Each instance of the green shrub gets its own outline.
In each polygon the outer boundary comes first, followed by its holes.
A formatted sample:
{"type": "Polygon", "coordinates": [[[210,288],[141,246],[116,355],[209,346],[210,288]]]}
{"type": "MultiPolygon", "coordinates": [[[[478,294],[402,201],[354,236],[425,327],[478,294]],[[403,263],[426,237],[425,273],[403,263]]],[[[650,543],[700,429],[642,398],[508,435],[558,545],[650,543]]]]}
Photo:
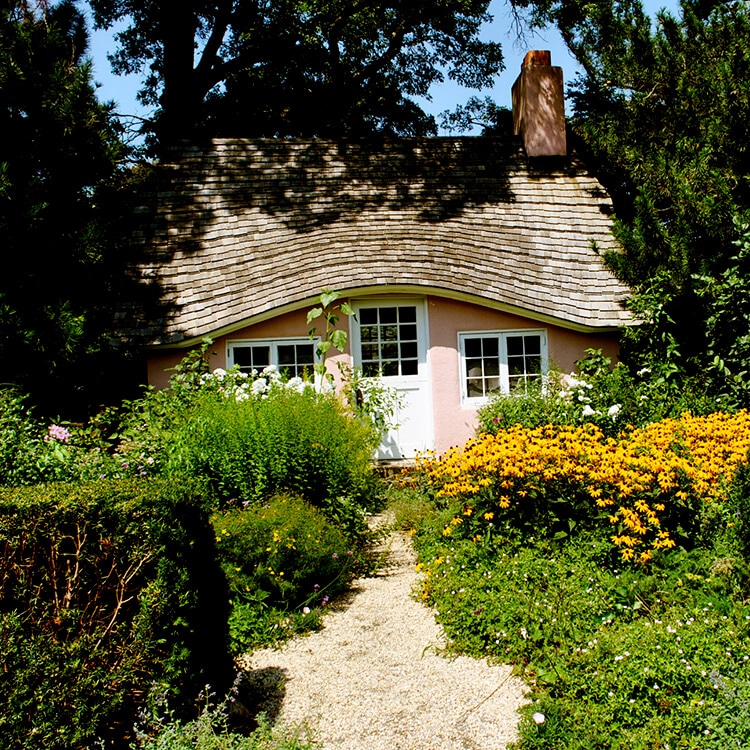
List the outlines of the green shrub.
{"type": "Polygon", "coordinates": [[[525,391],[507,395],[497,394],[478,413],[478,431],[494,434],[517,424],[530,429],[546,425],[578,425],[586,423],[596,424],[606,435],[615,435],[627,425],[639,427],[670,417],[678,417],[686,412],[696,415],[707,415],[728,404],[709,396],[698,379],[684,379],[679,387],[669,384],[646,368],[635,372],[623,363],[615,364],[599,350],[588,349],[585,357],[576,363],[576,371],[567,376],[552,372],[542,381],[531,382],[525,391]]]}
{"type": "Polygon", "coordinates": [[[359,559],[359,554],[345,533],[319,510],[296,496],[282,495],[270,499],[267,504],[228,509],[214,515],[213,520],[220,560],[228,581],[233,604],[230,628],[234,652],[242,653],[257,645],[281,640],[291,632],[314,628],[319,624],[318,606],[345,587],[359,559]]]}
{"type": "Polygon", "coordinates": [[[301,392],[279,388],[262,398],[234,399],[205,394],[197,400],[188,419],[174,432],[168,449],[170,456],[167,473],[206,479],[220,502],[232,500],[258,503],[275,492],[285,490],[300,494],[346,528],[355,529],[362,525],[363,505],[372,487],[371,455],[374,449],[375,434],[372,428],[348,415],[335,397],[306,389],[301,392]]]}
{"type": "MultiPolygon", "coordinates": [[[[95,417],[86,425],[59,424],[38,419],[24,397],[10,390],[0,390],[0,486],[29,486],[47,482],[93,481],[104,478],[129,478],[154,474],[153,459],[141,449],[142,459],[137,455],[127,455],[117,450],[119,437],[109,422],[116,421],[116,410],[108,410],[95,417]]],[[[122,441],[122,449],[129,445],[127,441],[122,441]]]]}
{"type": "Polygon", "coordinates": [[[287,381],[272,367],[250,377],[238,370],[209,372],[205,360],[206,345],[188,355],[176,368],[168,389],[159,391],[149,387],[140,399],[123,403],[121,408],[105,410],[83,426],[47,424],[36,419],[22,398],[9,391],[0,391],[0,485],[17,486],[56,481],[82,481],[177,475],[203,481],[219,504],[235,500],[259,502],[280,489],[300,493],[349,530],[361,528],[364,504],[372,493],[374,479],[370,460],[378,442],[388,402],[381,394],[376,414],[362,414],[345,406],[337,395],[317,392],[313,385],[297,378],[287,381]]]}
{"type": "Polygon", "coordinates": [[[750,465],[739,466],[728,493],[728,501],[725,506],[720,509],[727,535],[730,553],[735,552],[746,561],[750,560],[750,465]]]}
{"type": "Polygon", "coordinates": [[[228,654],[228,607],[225,580],[216,561],[214,535],[201,499],[186,484],[134,481],[68,485],[51,485],[0,491],[0,663],[0,691],[5,698],[0,723],[0,744],[6,748],[27,748],[31,737],[35,747],[70,749],[89,746],[97,737],[116,743],[124,741],[153,682],[164,685],[177,706],[191,702],[206,683],[222,688],[231,677],[231,661],[228,654]]]}
{"type": "Polygon", "coordinates": [[[319,746],[307,738],[308,731],[281,726],[272,727],[263,715],[259,716],[257,729],[248,734],[242,734],[232,731],[231,708],[234,698],[230,696],[218,706],[207,700],[198,717],[190,722],[171,717],[165,718],[162,710],[151,718],[148,726],[140,728],[137,744],[132,745],[132,750],[311,750],[319,746]]]}
{"type": "Polygon", "coordinates": [[[34,416],[33,409],[26,404],[26,397],[19,395],[12,390],[0,389],[0,486],[10,486],[31,485],[43,482],[66,481],[77,476],[75,458],[80,451],[72,442],[73,433],[68,427],[55,424],[46,424],[34,416]]]}
{"type": "Polygon", "coordinates": [[[38,471],[34,454],[39,442],[37,435],[38,428],[29,411],[25,408],[23,398],[10,390],[0,389],[0,485],[22,484],[32,480],[36,481],[38,471]]]}
{"type": "Polygon", "coordinates": [[[717,537],[721,548],[696,548],[689,552],[676,549],[657,564],[625,569],[613,556],[607,539],[584,531],[553,542],[542,528],[521,537],[512,529],[496,528],[491,541],[445,538],[439,521],[422,523],[415,536],[421,565],[425,572],[424,599],[436,609],[453,651],[515,663],[533,687],[532,703],[523,710],[519,748],[592,750],[613,748],[744,747],[750,722],[746,686],[750,675],[750,612],[747,605],[747,573],[740,560],[724,557],[724,537],[717,537]]]}
{"type": "Polygon", "coordinates": [[[548,424],[570,424],[576,421],[578,406],[566,397],[560,377],[555,375],[543,380],[531,381],[525,390],[508,394],[497,394],[492,396],[489,402],[478,410],[478,433],[487,433],[494,434],[503,429],[507,429],[517,424],[527,428],[532,428],[548,424]]]}
{"type": "Polygon", "coordinates": [[[704,731],[705,736],[702,745],[702,750],[728,750],[732,748],[750,748],[750,682],[746,679],[726,679],[715,671],[712,677],[717,693],[717,699],[708,707],[704,721],[706,729],[704,731]]]}

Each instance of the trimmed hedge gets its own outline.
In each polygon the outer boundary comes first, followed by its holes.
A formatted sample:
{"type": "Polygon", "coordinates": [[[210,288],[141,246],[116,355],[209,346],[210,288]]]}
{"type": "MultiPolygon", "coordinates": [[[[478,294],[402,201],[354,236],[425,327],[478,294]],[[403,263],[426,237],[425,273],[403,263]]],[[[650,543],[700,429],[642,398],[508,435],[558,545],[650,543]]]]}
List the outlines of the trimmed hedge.
{"type": "Polygon", "coordinates": [[[61,484],[0,490],[0,664],[0,695],[4,696],[0,722],[0,745],[4,748],[44,747],[71,750],[90,746],[100,737],[108,746],[128,747],[137,715],[154,690],[168,695],[170,706],[187,707],[207,684],[220,692],[229,687],[233,673],[228,647],[228,598],[226,581],[217,562],[214,535],[204,503],[190,485],[146,480],[68,485],[61,484]]]}

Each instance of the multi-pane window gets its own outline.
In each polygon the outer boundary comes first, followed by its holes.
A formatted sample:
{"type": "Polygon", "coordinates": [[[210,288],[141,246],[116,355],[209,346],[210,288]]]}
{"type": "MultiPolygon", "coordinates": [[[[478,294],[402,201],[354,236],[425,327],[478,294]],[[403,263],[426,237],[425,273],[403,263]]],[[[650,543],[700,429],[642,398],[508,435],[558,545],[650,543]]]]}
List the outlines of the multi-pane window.
{"type": "Polygon", "coordinates": [[[312,376],[315,362],[315,344],[307,339],[289,339],[291,340],[267,341],[258,340],[252,341],[230,342],[227,347],[227,367],[237,365],[242,372],[250,373],[254,370],[259,372],[269,365],[275,365],[281,373],[289,377],[301,376],[312,376]]]}
{"type": "Polygon", "coordinates": [[[525,389],[530,380],[540,379],[546,367],[546,334],[542,331],[508,331],[459,334],[462,368],[462,387],[464,398],[471,399],[483,399],[494,393],[510,393],[525,389]]]}
{"type": "Polygon", "coordinates": [[[361,307],[358,312],[361,352],[361,364],[364,377],[374,377],[380,374],[387,376],[418,375],[417,309],[415,305],[403,305],[401,306],[361,307]]]}

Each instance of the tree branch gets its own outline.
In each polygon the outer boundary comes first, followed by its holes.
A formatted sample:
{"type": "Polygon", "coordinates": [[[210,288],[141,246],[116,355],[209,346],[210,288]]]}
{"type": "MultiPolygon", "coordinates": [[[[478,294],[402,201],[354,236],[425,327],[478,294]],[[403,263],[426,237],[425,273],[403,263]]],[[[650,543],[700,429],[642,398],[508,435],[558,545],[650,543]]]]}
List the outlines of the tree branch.
{"type": "Polygon", "coordinates": [[[195,68],[196,78],[200,85],[203,97],[223,78],[218,78],[211,73],[217,70],[216,62],[221,60],[218,54],[227,32],[231,25],[233,16],[232,9],[232,0],[223,0],[220,4],[216,14],[212,30],[201,54],[200,59],[195,68]]]}

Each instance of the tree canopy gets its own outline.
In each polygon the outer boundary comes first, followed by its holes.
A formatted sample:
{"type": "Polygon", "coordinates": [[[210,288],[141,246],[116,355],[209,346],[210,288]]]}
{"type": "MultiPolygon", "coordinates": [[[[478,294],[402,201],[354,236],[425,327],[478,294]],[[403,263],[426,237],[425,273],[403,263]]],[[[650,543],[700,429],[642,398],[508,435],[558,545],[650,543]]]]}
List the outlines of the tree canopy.
{"type": "Polygon", "coordinates": [[[258,136],[342,136],[381,132],[409,135],[435,133],[435,121],[416,104],[414,97],[427,97],[431,86],[447,77],[473,88],[487,87],[502,68],[501,45],[479,40],[479,29],[488,17],[489,0],[279,0],[185,0],[154,3],[143,0],[90,0],[96,26],[106,28],[121,22],[126,27],[117,33],[119,47],[112,57],[116,72],[145,73],[140,99],[157,107],[156,133],[161,142],[196,134],[258,136]]]}
{"type": "Polygon", "coordinates": [[[536,4],[537,21],[554,20],[584,71],[572,89],[572,127],[587,160],[612,195],[615,211],[615,232],[623,250],[607,257],[617,274],[636,290],[635,307],[646,323],[630,342],[644,357],[677,373],[685,371],[709,378],[715,388],[736,391],[739,383],[750,380],[745,354],[750,353],[750,323],[746,314],[748,285],[739,285],[742,250],[748,240],[747,225],[750,218],[750,144],[747,137],[750,118],[750,8],[745,1],[682,0],[678,13],[659,12],[653,23],[638,0],[554,0],[536,4]]]}
{"type": "Polygon", "coordinates": [[[0,275],[0,360],[3,364],[2,384],[12,383],[44,400],[51,399],[63,383],[76,383],[79,389],[86,387],[85,366],[90,354],[101,347],[111,321],[102,317],[110,293],[103,270],[106,265],[102,223],[97,217],[96,190],[112,180],[123,148],[112,125],[108,107],[98,103],[86,54],[87,34],[84,19],[72,3],[66,0],[53,7],[24,0],[16,0],[0,9],[0,128],[4,136],[0,144],[0,244],[3,256],[3,271],[0,275]]]}

